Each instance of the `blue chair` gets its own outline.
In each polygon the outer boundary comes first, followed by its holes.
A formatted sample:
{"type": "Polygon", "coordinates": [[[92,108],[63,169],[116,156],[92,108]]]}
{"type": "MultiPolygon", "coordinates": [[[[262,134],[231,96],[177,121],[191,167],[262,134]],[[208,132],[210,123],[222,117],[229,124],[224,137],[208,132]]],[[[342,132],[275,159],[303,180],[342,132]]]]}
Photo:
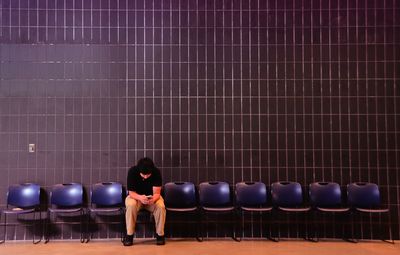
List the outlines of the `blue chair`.
{"type": "Polygon", "coordinates": [[[237,241],[239,241],[236,237],[236,219],[235,208],[232,203],[230,187],[228,183],[224,182],[215,181],[213,182],[203,182],[199,184],[199,199],[201,214],[201,240],[203,240],[203,221],[211,222],[208,217],[208,214],[227,214],[231,217],[222,219],[213,222],[217,223],[224,222],[230,223],[232,227],[232,238],[237,241]]]}
{"type": "MultiPolygon", "coordinates": [[[[348,184],[347,189],[347,201],[353,212],[352,217],[353,215],[352,223],[354,223],[354,215],[359,216],[358,218],[361,224],[363,221],[362,219],[364,214],[375,215],[379,215],[379,225],[381,240],[386,241],[387,239],[383,238],[381,214],[387,215],[388,219],[387,219],[389,227],[389,237],[390,243],[395,243],[392,239],[392,234],[389,210],[388,208],[382,207],[380,193],[379,188],[375,183],[360,182],[354,183],[348,184]]],[[[354,241],[354,233],[352,230],[354,241]]]]}
{"type": "MultiPolygon", "coordinates": [[[[96,223],[96,216],[101,215],[118,215],[119,219],[121,242],[123,241],[123,223],[124,219],[123,196],[123,189],[121,184],[116,182],[104,182],[95,184],[91,187],[90,196],[90,204],[87,215],[88,217],[88,222],[87,227],[88,227],[96,223]],[[93,215],[94,216],[93,223],[91,220],[93,215]]],[[[91,238],[91,232],[87,238],[86,242],[89,242],[91,238]]],[[[111,222],[107,224],[112,224],[116,222],[111,222]]],[[[105,224],[108,222],[101,222],[105,224]]],[[[89,232],[88,228],[87,230],[88,234],[89,232]]]]}
{"type": "MultiPolygon", "coordinates": [[[[270,213],[272,210],[272,206],[268,202],[268,195],[267,188],[265,184],[261,182],[240,182],[235,185],[236,203],[237,207],[241,213],[242,222],[241,227],[245,222],[245,214],[248,213],[252,215],[257,214],[259,217],[259,221],[260,231],[262,235],[264,223],[263,217],[266,213],[270,213]]],[[[269,227],[269,238],[271,235],[269,227]]],[[[239,232],[243,234],[243,229],[239,232]]],[[[254,220],[250,221],[254,224],[254,220]]]]}
{"type": "Polygon", "coordinates": [[[0,243],[4,243],[6,238],[7,232],[7,226],[10,225],[7,221],[7,216],[15,215],[19,216],[25,214],[33,214],[33,243],[36,244],[40,242],[42,238],[42,235],[39,240],[35,241],[36,218],[36,214],[39,213],[39,223],[41,223],[40,200],[40,186],[36,184],[30,183],[26,183],[22,184],[18,184],[9,186],[7,194],[7,208],[1,211],[0,218],[1,223],[1,216],[5,215],[4,216],[4,224],[2,224],[4,227],[4,235],[3,239],[0,243]]]}
{"type": "MultiPolygon", "coordinates": [[[[295,213],[296,217],[300,214],[305,214],[305,221],[306,234],[304,238],[307,239],[308,237],[308,219],[307,214],[311,209],[311,207],[304,204],[304,200],[303,193],[301,185],[297,182],[282,181],[280,182],[276,182],[271,185],[271,192],[273,205],[275,206],[276,210],[284,212],[286,216],[290,213],[295,213]]],[[[280,240],[280,220],[278,220],[278,237],[276,240],[280,240]]],[[[278,213],[278,218],[280,215],[278,213]]]]}
{"type": "Polygon", "coordinates": [[[84,235],[82,230],[83,220],[85,213],[83,205],[83,188],[81,184],[77,183],[66,183],[64,184],[57,184],[53,186],[50,192],[50,204],[47,211],[46,235],[46,239],[45,243],[49,242],[49,230],[50,224],[65,223],[77,223],[75,222],[52,222],[52,216],[57,216],[58,214],[73,216],[79,214],[80,218],[79,224],[80,228],[80,240],[82,244],[84,241],[84,235]]]}
{"type": "Polygon", "coordinates": [[[319,241],[319,235],[316,218],[316,213],[329,213],[333,215],[341,215],[342,217],[341,221],[342,231],[342,238],[345,239],[344,234],[344,216],[348,216],[350,209],[349,207],[345,206],[342,200],[342,193],[339,184],[332,182],[315,182],[309,185],[309,193],[310,201],[311,205],[314,210],[314,233],[315,239],[310,239],[313,241],[319,241]]]}
{"type": "MultiPolygon", "coordinates": [[[[197,203],[196,192],[194,184],[190,182],[169,182],[164,185],[163,193],[164,191],[164,199],[166,210],[170,213],[180,215],[184,214],[190,217],[191,220],[186,221],[189,222],[193,222],[196,226],[196,240],[200,241],[198,234],[199,230],[198,228],[199,224],[199,216],[197,203]]],[[[172,223],[170,217],[168,223],[172,223]]]]}

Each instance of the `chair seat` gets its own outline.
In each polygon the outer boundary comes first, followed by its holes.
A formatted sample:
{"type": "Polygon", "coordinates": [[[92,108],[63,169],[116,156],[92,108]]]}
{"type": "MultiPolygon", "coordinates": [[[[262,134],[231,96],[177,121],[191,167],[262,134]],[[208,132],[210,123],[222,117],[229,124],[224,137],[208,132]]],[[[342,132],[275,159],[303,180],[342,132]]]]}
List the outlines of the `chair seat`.
{"type": "Polygon", "coordinates": [[[355,208],[356,210],[360,212],[371,213],[385,213],[389,212],[389,209],[387,208],[355,208]]]}
{"type": "Polygon", "coordinates": [[[48,210],[53,213],[69,213],[78,212],[83,210],[83,208],[49,208],[48,210]]]}
{"type": "Polygon", "coordinates": [[[167,212],[168,211],[177,212],[190,212],[195,211],[199,208],[196,207],[182,208],[166,207],[167,212]]]}
{"type": "Polygon", "coordinates": [[[217,212],[227,212],[231,211],[235,209],[236,208],[232,206],[226,207],[211,207],[203,206],[202,209],[206,211],[217,212]]]}
{"type": "Polygon", "coordinates": [[[20,214],[31,213],[35,211],[35,209],[33,208],[24,209],[22,208],[14,208],[12,209],[7,209],[2,211],[3,214],[20,214]]]}
{"type": "Polygon", "coordinates": [[[240,210],[251,212],[267,212],[272,210],[274,208],[270,207],[247,207],[243,206],[239,208],[242,209],[240,210]]]}
{"type": "Polygon", "coordinates": [[[323,212],[327,212],[340,213],[347,212],[351,209],[347,207],[330,208],[318,207],[316,209],[323,212]]]}
{"type": "Polygon", "coordinates": [[[111,213],[121,211],[122,208],[120,207],[108,207],[104,208],[88,208],[89,212],[98,213],[111,213]]]}
{"type": "Polygon", "coordinates": [[[279,206],[278,209],[283,211],[290,212],[306,212],[310,210],[312,208],[308,207],[287,207],[279,206]]]}

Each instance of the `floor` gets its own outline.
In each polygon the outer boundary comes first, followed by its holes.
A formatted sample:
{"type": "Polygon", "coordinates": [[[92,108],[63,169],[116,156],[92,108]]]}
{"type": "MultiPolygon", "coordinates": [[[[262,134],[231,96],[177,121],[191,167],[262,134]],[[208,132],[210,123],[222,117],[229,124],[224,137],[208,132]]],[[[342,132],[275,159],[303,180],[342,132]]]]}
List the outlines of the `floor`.
{"type": "Polygon", "coordinates": [[[208,255],[228,255],[245,254],[254,255],[277,254],[282,255],[286,254],[291,255],[295,254],[314,255],[335,255],[342,254],[351,255],[355,254],[370,255],[375,254],[396,255],[400,255],[400,243],[398,240],[395,245],[378,241],[365,241],[355,244],[342,241],[322,241],[315,243],[304,241],[286,240],[276,243],[264,240],[244,240],[241,242],[236,242],[232,240],[226,239],[205,240],[204,242],[199,242],[192,240],[167,239],[167,244],[164,246],[156,246],[154,240],[146,239],[135,240],[134,246],[129,247],[125,247],[117,240],[93,240],[86,244],[82,244],[77,241],[51,241],[47,244],[42,243],[35,245],[28,242],[22,242],[10,241],[0,245],[0,254],[47,255],[47,254],[56,255],[66,254],[83,255],[106,255],[115,254],[122,255],[126,254],[145,255],[153,254],[168,255],[208,255]]]}

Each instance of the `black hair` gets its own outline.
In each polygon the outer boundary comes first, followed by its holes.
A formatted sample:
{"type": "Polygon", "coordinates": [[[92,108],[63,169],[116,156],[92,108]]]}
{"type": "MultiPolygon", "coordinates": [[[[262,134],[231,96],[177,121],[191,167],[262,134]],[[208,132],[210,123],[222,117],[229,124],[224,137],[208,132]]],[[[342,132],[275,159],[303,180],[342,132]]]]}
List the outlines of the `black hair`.
{"type": "Polygon", "coordinates": [[[137,167],[140,173],[145,174],[151,174],[155,168],[154,162],[150,158],[146,157],[141,159],[140,159],[137,164],[137,167]]]}

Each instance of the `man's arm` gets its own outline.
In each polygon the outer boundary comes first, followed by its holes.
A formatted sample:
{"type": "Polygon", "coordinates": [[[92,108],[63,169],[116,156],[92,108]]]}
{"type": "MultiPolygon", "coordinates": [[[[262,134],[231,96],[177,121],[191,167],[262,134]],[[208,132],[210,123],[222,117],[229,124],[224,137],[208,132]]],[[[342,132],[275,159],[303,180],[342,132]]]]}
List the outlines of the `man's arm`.
{"type": "Polygon", "coordinates": [[[161,192],[161,187],[153,186],[153,195],[151,199],[149,199],[149,204],[153,204],[157,202],[157,200],[160,198],[161,194],[160,196],[161,192]]]}
{"type": "Polygon", "coordinates": [[[143,204],[147,204],[149,203],[149,199],[144,195],[141,195],[137,193],[134,191],[129,191],[129,196],[134,199],[139,201],[143,204]]]}

